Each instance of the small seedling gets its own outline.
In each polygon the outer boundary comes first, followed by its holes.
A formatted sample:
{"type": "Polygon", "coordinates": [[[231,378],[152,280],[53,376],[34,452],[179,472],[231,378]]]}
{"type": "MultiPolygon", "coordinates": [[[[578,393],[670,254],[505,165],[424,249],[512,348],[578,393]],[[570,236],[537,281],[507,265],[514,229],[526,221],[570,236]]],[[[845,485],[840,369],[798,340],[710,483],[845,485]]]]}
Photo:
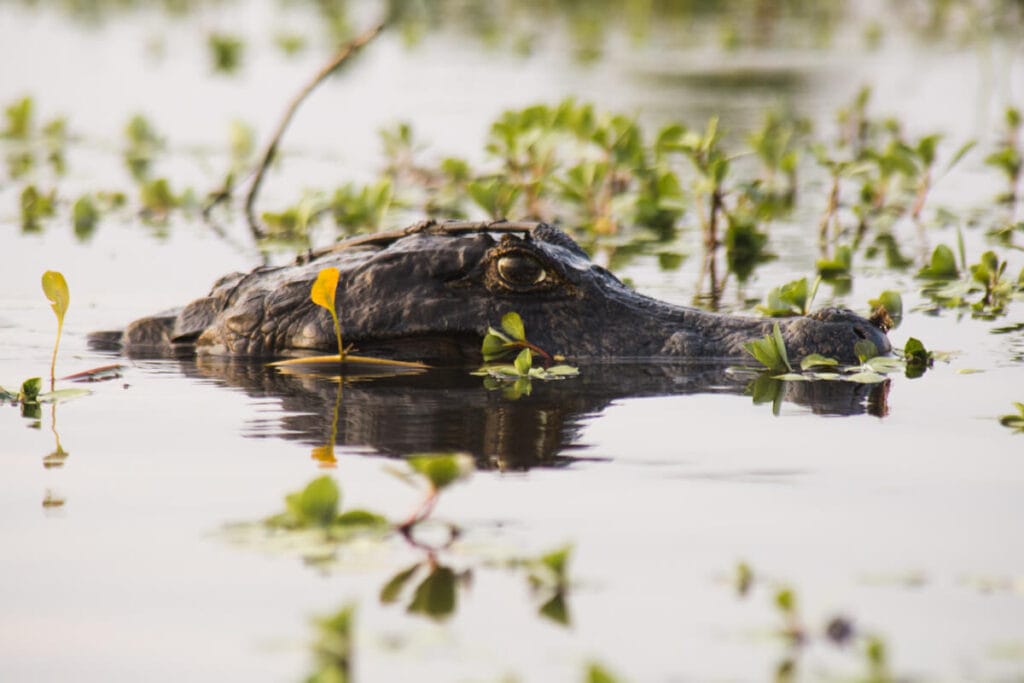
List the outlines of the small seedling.
{"type": "Polygon", "coordinates": [[[338,350],[338,355],[305,357],[272,362],[271,366],[286,368],[305,365],[312,366],[346,364],[355,364],[383,366],[405,370],[421,370],[430,367],[422,363],[353,355],[343,344],[342,332],[336,308],[336,293],[341,272],[332,266],[320,270],[311,288],[310,298],[313,303],[327,310],[331,314],[338,350]]]}
{"type": "Polygon", "coordinates": [[[55,364],[65,315],[69,305],[70,298],[69,291],[65,278],[59,271],[46,271],[42,277],[42,288],[57,318],[57,332],[50,367],[50,390],[54,392],[55,376],[55,364]]]}
{"type": "Polygon", "coordinates": [[[336,292],[341,272],[336,268],[331,267],[320,270],[317,277],[312,286],[310,297],[313,303],[328,310],[331,316],[336,337],[339,359],[345,361],[345,351],[340,324],[336,308],[336,292]]]}

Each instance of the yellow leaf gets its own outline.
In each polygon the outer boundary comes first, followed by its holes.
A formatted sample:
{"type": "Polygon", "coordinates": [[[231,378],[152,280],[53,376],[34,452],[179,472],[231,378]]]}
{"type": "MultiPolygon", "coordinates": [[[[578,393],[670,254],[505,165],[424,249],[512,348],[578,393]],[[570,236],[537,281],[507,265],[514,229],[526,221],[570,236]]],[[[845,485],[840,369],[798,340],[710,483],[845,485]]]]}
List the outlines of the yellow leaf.
{"type": "Polygon", "coordinates": [[[329,267],[319,271],[317,278],[312,287],[310,296],[313,303],[327,309],[331,315],[334,327],[339,355],[344,360],[345,354],[340,323],[335,306],[335,299],[340,273],[337,268],[329,267]]]}
{"type": "Polygon", "coordinates": [[[64,277],[60,272],[54,271],[46,271],[42,277],[42,286],[44,293],[50,302],[60,324],[61,323],[69,306],[70,299],[68,286],[64,277]]]}
{"type": "Polygon", "coordinates": [[[331,267],[320,270],[311,290],[311,300],[316,304],[327,309],[333,313],[335,312],[335,296],[340,274],[337,268],[331,267]]]}
{"type": "Polygon", "coordinates": [[[65,278],[59,271],[45,271],[42,277],[42,288],[57,318],[57,331],[51,363],[50,372],[50,388],[52,392],[55,387],[55,364],[62,330],[63,322],[70,300],[69,290],[65,278]]]}

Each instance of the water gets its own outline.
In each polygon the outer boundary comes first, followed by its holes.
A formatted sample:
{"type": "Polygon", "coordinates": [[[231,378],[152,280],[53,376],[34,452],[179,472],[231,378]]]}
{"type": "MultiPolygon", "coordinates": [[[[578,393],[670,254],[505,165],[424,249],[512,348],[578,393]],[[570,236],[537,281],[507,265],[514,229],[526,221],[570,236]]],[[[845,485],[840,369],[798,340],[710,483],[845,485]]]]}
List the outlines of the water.
{"type": "MultiPolygon", "coordinates": [[[[231,221],[224,241],[199,220],[176,219],[161,232],[124,213],[104,220],[91,241],[75,241],[65,220],[51,221],[41,235],[22,235],[16,210],[20,185],[4,177],[0,195],[0,236],[5,285],[0,292],[0,384],[47,372],[55,323],[37,285],[44,269],[63,271],[73,296],[57,365],[60,374],[123,361],[124,377],[90,386],[94,395],[44,410],[38,425],[9,406],[0,411],[0,680],[295,680],[311,670],[312,617],[357,603],[357,680],[542,680],[580,680],[587,660],[600,661],[629,681],[766,680],[792,652],[772,632],[782,623],[771,596],[783,584],[796,590],[802,622],[816,633],[837,613],[886,641],[891,672],[919,680],[1015,680],[1024,674],[1024,551],[1015,533],[1024,489],[1023,439],[997,423],[1024,396],[1023,333],[991,334],[992,327],[1022,322],[1020,301],[997,323],[924,312],[914,279],[865,262],[844,301],[855,308],[884,288],[901,289],[909,313],[891,338],[900,347],[909,335],[956,354],[916,381],[895,375],[884,387],[793,388],[777,414],[743,394],[743,383],[715,369],[627,365],[585,368],[580,380],[535,385],[530,397],[507,401],[464,374],[440,372],[345,385],[339,405],[335,468],[312,456],[330,437],[338,384],[313,377],[285,377],[253,364],[119,359],[88,349],[84,335],[201,296],[221,274],[259,263],[239,219],[231,221]],[[283,496],[326,471],[339,481],[345,508],[365,507],[402,520],[422,496],[389,473],[400,454],[436,448],[468,449],[485,470],[443,495],[435,516],[461,524],[467,536],[439,561],[473,576],[451,618],[438,624],[377,600],[385,582],[424,556],[402,541],[344,546],[330,568],[306,565],[298,554],[234,538],[225,525],[261,519],[281,509],[283,496]],[[569,627],[542,618],[523,573],[496,565],[497,558],[540,553],[570,543],[569,627]],[[746,599],[738,598],[730,579],[741,560],[760,578],[746,599]]],[[[929,45],[895,28],[876,53],[862,50],[858,15],[836,29],[832,48],[819,53],[802,44],[725,53],[704,39],[690,51],[663,34],[639,46],[614,33],[606,57],[589,66],[573,60],[572,41],[540,40],[530,57],[487,48],[457,31],[430,33],[410,52],[397,35],[384,35],[353,68],[315,93],[288,132],[285,163],[268,183],[265,205],[291,201],[301,188],[372,177],[380,160],[375,128],[408,118],[436,150],[478,158],[488,123],[502,109],[572,95],[658,123],[676,117],[696,123],[715,111],[736,131],[755,125],[764,105],[779,97],[822,122],[864,82],[873,84],[875,106],[900,117],[917,134],[941,129],[955,143],[974,135],[990,146],[999,110],[1022,97],[1024,57],[1018,40],[929,45]]],[[[172,145],[160,168],[182,186],[212,187],[219,179],[228,122],[240,116],[266,135],[287,95],[319,65],[321,50],[285,61],[265,37],[281,15],[304,31],[315,16],[256,5],[218,5],[169,21],[159,10],[137,10],[97,24],[75,23],[54,8],[6,4],[0,8],[0,64],[0,102],[31,92],[42,118],[64,112],[75,135],[66,179],[39,181],[69,198],[89,189],[129,187],[117,150],[127,115],[144,110],[172,145]],[[237,78],[210,75],[202,33],[225,27],[245,32],[254,52],[237,78]]],[[[771,236],[780,259],[760,268],[744,294],[753,298],[812,269],[816,250],[797,225],[782,225],[771,236]]],[[[619,270],[646,293],[682,304],[691,300],[700,259],[693,255],[678,271],[659,271],[651,258],[639,258],[619,270]]],[[[964,210],[982,204],[996,191],[978,153],[937,186],[933,201],[964,210]]],[[[817,639],[798,655],[802,680],[861,675],[868,669],[857,647],[842,651],[817,639]]],[[[968,231],[970,257],[989,247],[979,230],[968,231]]],[[[955,243],[953,231],[937,230],[930,243],[955,243]]],[[[1003,249],[1014,274],[1024,265],[1017,253],[1003,249]]],[[[907,251],[916,251],[913,230],[904,228],[907,251]]],[[[726,306],[744,308],[730,287],[726,306]]]]}

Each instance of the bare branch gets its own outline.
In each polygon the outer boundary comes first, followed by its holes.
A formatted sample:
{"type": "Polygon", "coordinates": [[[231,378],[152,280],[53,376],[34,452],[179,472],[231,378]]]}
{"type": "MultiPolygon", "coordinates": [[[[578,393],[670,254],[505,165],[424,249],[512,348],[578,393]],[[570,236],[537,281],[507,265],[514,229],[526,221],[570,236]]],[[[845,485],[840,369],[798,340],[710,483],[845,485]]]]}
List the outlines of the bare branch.
{"type": "Polygon", "coordinates": [[[260,239],[266,236],[266,230],[256,218],[254,208],[256,199],[266,171],[275,158],[280,140],[302,102],[321,83],[345,63],[351,56],[375,37],[385,26],[381,23],[358,36],[339,50],[296,95],[289,104],[266,148],[258,165],[246,198],[245,211],[250,228],[255,238],[260,239]]]}

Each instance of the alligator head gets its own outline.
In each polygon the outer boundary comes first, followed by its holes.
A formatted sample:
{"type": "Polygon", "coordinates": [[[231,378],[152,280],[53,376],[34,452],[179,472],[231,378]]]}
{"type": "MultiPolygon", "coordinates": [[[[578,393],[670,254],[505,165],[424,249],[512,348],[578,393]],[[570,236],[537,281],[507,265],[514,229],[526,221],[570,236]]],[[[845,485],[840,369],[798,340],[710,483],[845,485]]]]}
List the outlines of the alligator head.
{"type": "Polygon", "coordinates": [[[217,283],[211,293],[180,310],[134,322],[122,333],[96,339],[119,342],[129,353],[190,353],[264,357],[337,349],[330,315],[310,301],[310,288],[320,269],[334,266],[341,272],[335,300],[346,344],[352,344],[362,353],[441,363],[478,362],[481,336],[508,311],[520,313],[531,341],[551,353],[577,360],[622,358],[745,359],[744,343],[767,335],[778,321],[792,361],[815,352],[845,362],[857,361],[853,346],[860,340],[871,340],[882,354],[892,350],[883,328],[847,310],[827,308],[803,317],[779,320],[720,314],[669,304],[638,294],[605,269],[591,262],[585,252],[564,232],[544,224],[477,224],[428,222],[400,231],[352,239],[283,267],[261,267],[249,273],[228,275],[217,283]]]}

